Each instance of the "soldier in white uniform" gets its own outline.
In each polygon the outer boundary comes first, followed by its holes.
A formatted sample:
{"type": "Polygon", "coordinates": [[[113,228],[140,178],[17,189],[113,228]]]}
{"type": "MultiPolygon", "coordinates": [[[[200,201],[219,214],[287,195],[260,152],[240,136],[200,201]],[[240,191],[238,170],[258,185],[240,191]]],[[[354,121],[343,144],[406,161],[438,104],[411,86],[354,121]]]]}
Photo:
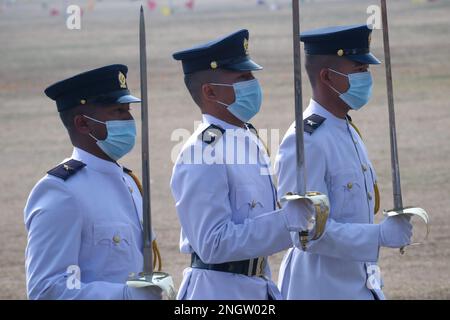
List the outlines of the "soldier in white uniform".
{"type": "Polygon", "coordinates": [[[174,54],[174,59],[182,61],[186,85],[194,101],[199,107],[204,121],[183,147],[173,170],[171,186],[181,227],[180,251],[191,256],[191,266],[185,269],[177,299],[281,299],[280,293],[271,279],[267,256],[291,247],[290,231],[300,231],[306,227],[306,220],[311,213],[311,209],[294,201],[282,209],[277,208],[276,193],[270,174],[270,166],[266,151],[253,128],[248,122],[260,109],[262,98],[261,88],[251,71],[262,69],[248,56],[248,30],[241,30],[222,38],[174,54]]]}
{"type": "Polygon", "coordinates": [[[72,156],[51,170],[36,185],[31,192],[24,211],[28,240],[26,251],[26,272],[27,292],[29,299],[161,299],[160,288],[131,288],[125,284],[130,274],[142,272],[143,260],[142,198],[140,192],[140,183],[130,171],[116,162],[132,149],[135,142],[136,128],[129,104],[141,101],[129,93],[126,81],[127,67],[123,65],[111,65],[83,73],[54,84],[45,90],[46,95],[55,101],[62,121],[68,132],[74,148],[72,156]]]}
{"type": "MultiPolygon", "coordinates": [[[[368,69],[370,64],[380,63],[369,51],[371,31],[366,25],[356,25],[318,29],[303,33],[301,39],[305,45],[306,58],[305,65],[312,86],[313,96],[304,114],[304,135],[307,190],[318,191],[328,195],[330,202],[330,215],[325,232],[321,239],[310,244],[305,252],[297,248],[291,248],[283,259],[278,286],[286,299],[383,299],[382,283],[377,263],[380,246],[399,248],[410,243],[412,227],[408,219],[401,216],[387,218],[379,224],[373,224],[374,214],[378,209],[379,194],[376,185],[376,174],[359,133],[347,113],[360,108],[368,102],[372,88],[372,78],[368,69]]],[[[295,129],[293,124],[283,139],[276,161],[279,185],[278,192],[280,196],[295,189],[295,170],[296,166],[295,147],[295,129]]]]}

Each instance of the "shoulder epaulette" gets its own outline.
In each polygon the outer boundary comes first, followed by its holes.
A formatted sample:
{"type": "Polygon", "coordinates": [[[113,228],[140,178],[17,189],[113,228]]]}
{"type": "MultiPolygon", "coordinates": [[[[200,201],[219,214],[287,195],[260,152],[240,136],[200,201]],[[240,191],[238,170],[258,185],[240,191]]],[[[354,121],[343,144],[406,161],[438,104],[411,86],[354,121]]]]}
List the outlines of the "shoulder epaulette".
{"type": "Polygon", "coordinates": [[[81,169],[87,165],[82,162],[77,160],[71,159],[63,163],[48,171],[47,173],[56,177],[63,179],[64,181],[68,179],[70,177],[75,174],[81,169]]]}
{"type": "Polygon", "coordinates": [[[304,120],[304,131],[310,134],[311,134],[327,119],[325,118],[315,114],[312,114],[312,115],[305,119],[304,120]]]}
{"type": "Polygon", "coordinates": [[[212,124],[210,126],[200,133],[202,134],[199,135],[199,139],[203,141],[205,143],[210,145],[214,145],[222,136],[225,131],[224,129],[219,126],[212,124]]]}

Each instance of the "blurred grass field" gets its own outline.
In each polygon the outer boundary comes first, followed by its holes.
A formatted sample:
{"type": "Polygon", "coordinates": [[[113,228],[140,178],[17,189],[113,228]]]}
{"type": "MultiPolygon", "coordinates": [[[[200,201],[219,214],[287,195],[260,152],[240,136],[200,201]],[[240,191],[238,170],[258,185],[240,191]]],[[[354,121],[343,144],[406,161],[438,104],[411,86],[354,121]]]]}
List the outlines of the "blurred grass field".
{"type": "MultiPolygon", "coordinates": [[[[63,15],[49,16],[50,8],[62,9],[62,1],[19,0],[0,11],[0,269],[0,299],[26,299],[24,269],[24,251],[26,244],[26,234],[23,222],[23,208],[31,188],[49,169],[71,154],[70,142],[57,114],[55,104],[44,96],[43,89],[49,84],[76,73],[111,63],[124,63],[130,67],[128,82],[132,91],[139,95],[138,36],[138,12],[141,1],[111,0],[97,1],[94,10],[85,10],[80,30],[67,30],[63,15]],[[44,10],[43,2],[49,3],[44,10]]],[[[387,297],[393,299],[450,299],[450,287],[450,112],[448,96],[450,85],[450,0],[438,0],[430,3],[405,0],[389,1],[390,31],[398,137],[404,204],[424,207],[431,215],[431,234],[425,245],[408,249],[406,255],[400,256],[397,250],[382,249],[380,259],[387,297]]],[[[200,114],[184,87],[181,66],[170,57],[173,52],[242,28],[250,29],[250,55],[266,68],[256,74],[262,84],[265,96],[262,111],[254,120],[256,128],[279,129],[281,138],[293,119],[292,29],[289,0],[278,1],[281,10],[271,11],[265,6],[256,6],[254,0],[197,0],[195,10],[187,10],[181,1],[173,1],[177,6],[171,16],[164,16],[159,9],[146,13],[149,63],[149,86],[153,219],[164,261],[165,270],[172,274],[178,286],[190,258],[178,252],[179,225],[169,187],[172,165],[170,158],[173,147],[180,142],[171,140],[171,133],[179,127],[193,131],[195,121],[200,119],[200,114]]],[[[377,171],[382,197],[381,208],[392,208],[392,199],[387,106],[384,69],[382,65],[372,68],[375,80],[374,96],[369,105],[351,116],[361,130],[372,161],[377,171]]],[[[302,29],[341,24],[363,23],[367,20],[366,7],[379,3],[375,0],[321,1],[305,1],[302,5],[302,29]]],[[[138,147],[122,162],[140,173],[140,151],[138,147]]],[[[383,60],[382,35],[380,30],[374,32],[372,39],[373,52],[383,60]]],[[[283,252],[270,258],[275,280],[283,252]]],[[[310,89],[304,76],[304,104],[309,100],[310,89]]],[[[65,3],[86,6],[87,1],[72,0],[65,3]]],[[[269,141],[275,154],[277,141],[269,141]]],[[[136,119],[141,115],[135,110],[136,119]]]]}

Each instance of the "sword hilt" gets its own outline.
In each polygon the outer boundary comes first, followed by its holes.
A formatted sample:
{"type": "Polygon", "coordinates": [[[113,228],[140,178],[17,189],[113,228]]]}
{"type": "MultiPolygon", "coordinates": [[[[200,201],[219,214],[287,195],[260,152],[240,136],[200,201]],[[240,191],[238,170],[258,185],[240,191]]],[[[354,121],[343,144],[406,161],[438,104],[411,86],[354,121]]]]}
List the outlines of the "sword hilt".
{"type": "MultiPolygon", "coordinates": [[[[387,210],[383,211],[383,215],[390,217],[402,215],[405,215],[410,218],[414,216],[416,216],[422,219],[425,223],[427,227],[427,231],[425,236],[424,241],[427,240],[430,231],[429,222],[430,221],[428,213],[423,209],[419,207],[404,207],[406,208],[387,210]]],[[[406,252],[405,251],[406,246],[403,246],[399,250],[402,255],[406,252]]],[[[416,245],[422,244],[420,242],[416,242],[408,245],[407,246],[416,245]]]]}
{"type": "Polygon", "coordinates": [[[319,192],[307,192],[304,196],[292,193],[288,193],[283,197],[281,199],[282,202],[291,201],[303,201],[313,206],[314,210],[314,216],[309,219],[309,225],[307,230],[303,230],[299,232],[300,242],[302,250],[306,252],[308,240],[316,240],[320,238],[325,231],[326,224],[329,214],[329,201],[327,196],[319,192]],[[314,233],[311,237],[310,233],[314,230],[314,233]]]}

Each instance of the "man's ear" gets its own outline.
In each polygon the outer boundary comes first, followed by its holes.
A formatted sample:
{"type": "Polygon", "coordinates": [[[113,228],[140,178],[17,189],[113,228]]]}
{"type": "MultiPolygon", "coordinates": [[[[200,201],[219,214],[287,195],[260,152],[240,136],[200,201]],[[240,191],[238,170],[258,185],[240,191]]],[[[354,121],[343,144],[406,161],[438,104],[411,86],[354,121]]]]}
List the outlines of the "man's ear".
{"type": "Polygon", "coordinates": [[[329,76],[330,74],[330,73],[329,69],[325,68],[322,68],[319,73],[319,78],[318,80],[322,83],[328,86],[332,85],[332,82],[329,76]]]}
{"type": "Polygon", "coordinates": [[[81,114],[77,114],[79,115],[75,115],[73,119],[73,125],[76,132],[87,135],[88,134],[89,134],[91,130],[88,125],[87,122],[88,120],[81,114]]]}
{"type": "Polygon", "coordinates": [[[216,101],[218,98],[214,88],[215,87],[207,83],[201,85],[201,93],[203,98],[208,101],[216,101]]]}

